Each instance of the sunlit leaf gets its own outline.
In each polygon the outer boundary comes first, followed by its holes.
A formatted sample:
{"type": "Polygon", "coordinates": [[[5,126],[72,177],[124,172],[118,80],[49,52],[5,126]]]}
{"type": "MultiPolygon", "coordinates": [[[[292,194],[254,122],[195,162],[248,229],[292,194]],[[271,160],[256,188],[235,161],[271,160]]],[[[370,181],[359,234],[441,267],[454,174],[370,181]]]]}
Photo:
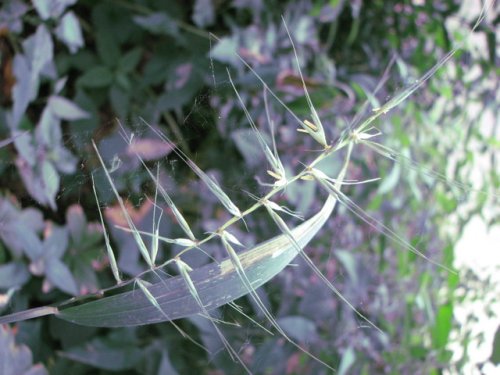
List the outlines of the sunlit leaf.
{"type": "Polygon", "coordinates": [[[453,306],[451,303],[447,303],[441,306],[440,306],[437,312],[436,319],[434,326],[432,330],[432,339],[434,348],[439,349],[444,349],[448,343],[448,339],[450,332],[452,328],[453,314],[453,306]]]}
{"type": "Polygon", "coordinates": [[[77,105],[71,101],[61,96],[54,95],[49,98],[48,104],[55,115],[61,119],[68,120],[78,120],[85,119],[90,117],[89,113],[83,110],[77,105]]]}
{"type": "Polygon", "coordinates": [[[55,31],[56,36],[67,46],[71,53],[77,52],[80,48],[84,46],[84,41],[80,25],[78,19],[71,10],[64,15],[55,31]]]}
{"type": "Polygon", "coordinates": [[[355,351],[351,345],[343,354],[342,357],[338,371],[338,374],[341,375],[349,374],[349,370],[355,363],[356,359],[356,355],[355,351]]]}
{"type": "Polygon", "coordinates": [[[76,3],[78,0],[33,0],[33,4],[37,12],[42,20],[46,20],[50,18],[56,18],[60,17],[66,8],[76,3]]]}

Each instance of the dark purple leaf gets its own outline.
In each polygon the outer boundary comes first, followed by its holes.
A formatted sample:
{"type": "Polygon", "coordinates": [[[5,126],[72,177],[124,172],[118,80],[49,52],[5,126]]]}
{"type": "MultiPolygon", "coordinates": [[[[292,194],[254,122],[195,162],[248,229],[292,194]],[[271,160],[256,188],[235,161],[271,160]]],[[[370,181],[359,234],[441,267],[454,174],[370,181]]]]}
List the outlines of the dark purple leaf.
{"type": "Polygon", "coordinates": [[[30,277],[29,271],[27,267],[24,263],[20,262],[11,262],[6,264],[0,265],[0,289],[8,289],[14,287],[18,287],[22,285],[28,281],[30,277]]]}
{"type": "Polygon", "coordinates": [[[14,85],[12,94],[13,98],[13,102],[12,117],[10,125],[12,130],[16,129],[23,116],[25,111],[27,108],[29,103],[37,93],[38,82],[34,82],[31,78],[31,71],[27,57],[21,54],[16,54],[13,63],[13,72],[16,79],[16,84],[14,85]]]}
{"type": "Polygon", "coordinates": [[[43,219],[39,211],[32,209],[28,209],[21,212],[7,199],[0,199],[0,221],[3,225],[0,225],[0,238],[16,258],[21,257],[23,251],[27,254],[28,250],[34,259],[41,256],[43,249],[37,233],[43,227],[43,219]]]}
{"type": "Polygon", "coordinates": [[[35,148],[33,142],[33,137],[31,133],[25,133],[14,138],[14,144],[17,150],[20,155],[28,165],[33,166],[36,164],[36,153],[35,148]]]}
{"type": "Polygon", "coordinates": [[[31,228],[32,231],[37,232],[41,232],[44,227],[44,221],[43,214],[38,210],[34,208],[28,208],[23,210],[23,211],[19,213],[19,219],[27,228],[31,228]]]}
{"type": "Polygon", "coordinates": [[[41,176],[43,191],[44,196],[46,201],[53,210],[56,210],[57,207],[55,201],[55,197],[59,189],[60,176],[54,166],[49,162],[45,161],[41,167],[41,176]]]}
{"type": "Polygon", "coordinates": [[[63,89],[64,88],[67,81],[68,76],[64,76],[58,80],[57,81],[54,88],[54,92],[55,94],[59,94],[63,89]]]}
{"type": "Polygon", "coordinates": [[[16,161],[16,165],[26,188],[32,197],[36,199],[40,204],[49,206],[53,209],[56,210],[55,197],[58,190],[60,178],[56,170],[50,161],[43,159],[39,160],[39,164],[32,168],[23,158],[18,158],[16,161]]]}
{"type": "Polygon", "coordinates": [[[44,247],[44,257],[48,259],[49,258],[55,258],[60,259],[65,252],[68,246],[68,230],[64,227],[60,227],[52,225],[48,236],[45,240],[43,245],[44,247]]]}
{"type": "Polygon", "coordinates": [[[12,223],[11,229],[11,233],[16,236],[18,240],[21,245],[24,252],[31,260],[31,261],[35,261],[41,258],[43,254],[43,247],[42,242],[36,233],[31,230],[24,225],[21,221],[16,221],[12,223]]]}
{"type": "Polygon", "coordinates": [[[60,354],[64,357],[102,369],[113,371],[121,371],[132,368],[142,357],[142,353],[139,347],[125,343],[118,345],[113,345],[109,343],[104,339],[95,339],[83,346],[73,348],[60,354]]]}
{"type": "Polygon", "coordinates": [[[60,260],[56,258],[51,258],[45,260],[45,274],[49,282],[61,290],[69,294],[74,295],[78,295],[78,288],[72,274],[67,266],[60,260]]]}
{"type": "Polygon", "coordinates": [[[24,51],[30,63],[32,78],[32,80],[37,79],[39,75],[47,65],[53,61],[53,50],[54,48],[52,39],[50,33],[44,24],[42,24],[37,27],[36,33],[28,38],[23,43],[24,51]]]}
{"type": "Polygon", "coordinates": [[[316,327],[313,321],[301,316],[288,316],[286,317],[280,318],[277,320],[280,327],[293,339],[299,342],[303,342],[312,341],[317,338],[317,334],[316,327]]]}
{"type": "Polygon", "coordinates": [[[196,0],[194,6],[193,14],[192,18],[194,23],[199,27],[202,28],[213,25],[215,18],[215,14],[213,2],[212,0],[196,0]]]}
{"type": "Polygon", "coordinates": [[[68,228],[72,241],[78,242],[82,239],[87,227],[87,221],[84,213],[82,207],[78,204],[74,204],[67,209],[66,216],[67,228],[68,228]]]}
{"type": "Polygon", "coordinates": [[[53,163],[57,170],[61,172],[61,173],[70,174],[74,173],[76,169],[76,165],[79,160],[68,150],[62,146],[56,146],[56,148],[52,150],[51,155],[53,163]]]}
{"type": "Polygon", "coordinates": [[[23,29],[22,17],[26,12],[29,8],[25,3],[19,0],[12,0],[6,2],[4,6],[0,11],[0,29],[4,29],[8,30],[13,33],[21,33],[23,29]]]}
{"type": "Polygon", "coordinates": [[[23,345],[19,346],[15,345],[14,332],[6,326],[0,326],[0,370],[2,375],[48,375],[48,373],[44,366],[40,364],[33,366],[32,354],[28,347],[23,345]]]}
{"type": "Polygon", "coordinates": [[[51,108],[49,103],[44,109],[42,113],[41,117],[36,129],[36,140],[38,144],[46,146],[47,149],[51,149],[56,146],[60,144],[62,138],[62,134],[60,124],[60,119],[56,116],[51,108]]]}

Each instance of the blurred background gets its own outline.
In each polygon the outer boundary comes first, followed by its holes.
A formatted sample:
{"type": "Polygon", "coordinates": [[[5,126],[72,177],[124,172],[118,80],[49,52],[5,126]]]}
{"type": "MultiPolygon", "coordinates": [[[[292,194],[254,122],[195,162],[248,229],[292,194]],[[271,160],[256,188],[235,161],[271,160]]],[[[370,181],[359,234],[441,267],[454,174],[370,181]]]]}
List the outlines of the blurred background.
{"type": "MultiPolygon", "coordinates": [[[[0,7],[0,310],[1,314],[58,302],[113,285],[90,174],[94,173],[99,199],[123,277],[129,280],[146,268],[131,236],[115,228],[124,221],[90,143],[96,141],[138,228],[151,231],[155,188],[134,153],[139,153],[151,167],[160,164],[160,179],[195,232],[201,234],[216,228],[230,218],[204,185],[142,121],[159,128],[204,170],[213,174],[241,209],[253,203],[245,191],[260,195],[269,190],[258,181],[269,182],[263,156],[230,84],[226,68],[262,134],[271,141],[266,108],[266,99],[279,154],[290,176],[318,154],[315,142],[297,131],[295,121],[239,59],[238,53],[300,119],[310,116],[284,20],[296,46],[305,82],[331,142],[347,128],[418,80],[459,43],[464,47],[403,103],[374,123],[383,134],[376,139],[401,155],[396,163],[363,146],[356,147],[347,178],[362,180],[379,177],[381,181],[348,187],[346,194],[363,209],[435,261],[458,270],[454,275],[415,255],[341,206],[305,251],[351,303],[387,334],[382,336],[333,295],[299,258],[258,292],[289,336],[343,374],[493,374],[499,372],[500,355],[499,156],[498,3],[488,9],[485,20],[472,32],[483,5],[480,1],[360,1],[197,0],[193,1],[127,0],[6,0],[0,7]],[[134,133],[133,150],[119,133],[134,133]]],[[[227,356],[209,322],[200,318],[184,319],[178,325],[212,351],[211,356],[189,343],[168,323],[133,328],[103,329],[80,327],[51,317],[0,328],[0,358],[14,370],[6,374],[236,374],[243,370],[227,356]]],[[[220,326],[228,340],[255,374],[326,374],[326,369],[277,335],[271,335],[229,309],[220,309],[225,319],[239,321],[240,327],[220,326]]],[[[278,202],[309,217],[319,209],[327,196],[312,183],[299,182],[288,187],[278,202]]],[[[266,214],[259,211],[234,232],[247,247],[279,234],[266,214]]],[[[249,297],[237,301],[252,318],[264,324],[266,320],[249,297]]],[[[170,238],[180,231],[168,216],[161,222],[161,234],[170,238]]],[[[193,268],[211,261],[205,256],[191,251],[185,259],[193,268]]],[[[321,169],[333,175],[342,161],[334,155],[321,169]]],[[[165,245],[159,255],[166,261],[181,249],[165,245]]],[[[203,249],[218,259],[225,251],[214,244],[203,249]]]]}

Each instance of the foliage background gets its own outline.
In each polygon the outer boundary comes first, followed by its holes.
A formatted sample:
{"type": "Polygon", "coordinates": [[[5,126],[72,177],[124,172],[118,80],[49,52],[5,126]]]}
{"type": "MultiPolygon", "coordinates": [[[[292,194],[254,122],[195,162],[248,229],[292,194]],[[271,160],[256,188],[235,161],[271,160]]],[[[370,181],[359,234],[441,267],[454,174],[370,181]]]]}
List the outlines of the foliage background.
{"type": "MultiPolygon", "coordinates": [[[[0,48],[1,58],[0,139],[15,139],[0,150],[0,290],[2,313],[62,301],[70,296],[95,292],[112,284],[89,174],[93,174],[123,275],[131,278],[145,268],[130,236],[114,228],[123,220],[91,148],[93,138],[112,167],[115,183],[128,202],[139,229],[151,229],[153,186],[119,134],[118,121],[137,137],[137,151],[152,164],[161,160],[161,179],[195,229],[202,234],[228,219],[204,186],[147,129],[139,119],[161,127],[202,169],[211,171],[243,208],[252,202],[243,191],[264,192],[253,176],[266,180],[261,157],[225,72],[227,66],[257,125],[268,134],[262,87],[236,57],[238,51],[301,118],[308,112],[281,17],[285,19],[295,41],[314,102],[333,140],[350,123],[368,97],[374,107],[419,77],[465,37],[475,21],[459,16],[461,1],[273,1],[245,0],[225,1],[53,0],[28,2],[9,0],[0,8],[0,48]],[[383,75],[387,81],[376,97],[371,94],[383,75]],[[393,58],[394,68],[382,75],[393,58]]],[[[455,324],[454,306],[470,296],[469,286],[476,283],[472,273],[449,274],[409,253],[340,207],[307,253],[353,304],[388,334],[386,338],[367,328],[314,277],[306,266],[289,267],[259,292],[289,335],[343,373],[423,373],[460,372],[467,360],[467,349],[457,355],[448,349],[452,338],[466,348],[473,334],[455,324]]],[[[490,116],[498,106],[497,14],[496,9],[474,33],[473,42],[406,103],[379,121],[385,144],[431,168],[489,193],[499,191],[497,119],[493,117],[486,129],[482,117],[490,116]],[[470,174],[478,157],[489,157],[492,167],[480,178],[470,174]],[[463,111],[473,103],[478,112],[463,111]]],[[[124,374],[235,373],[241,370],[222,353],[210,357],[183,339],[168,323],[128,329],[99,329],[79,327],[51,318],[25,322],[0,330],[0,360],[11,365],[12,373],[103,374],[118,371],[124,374]],[[12,340],[25,348],[15,352],[12,340]]],[[[361,148],[355,153],[349,178],[383,177],[381,182],[348,189],[351,199],[435,259],[450,267],[454,261],[453,246],[466,222],[496,201],[491,195],[469,193],[405,166],[387,161],[361,148]]],[[[256,373],[320,373],[325,370],[283,341],[224,310],[225,318],[240,320],[242,328],[224,327],[224,333],[256,373]]],[[[286,112],[273,102],[270,109],[277,128],[278,147],[284,164],[293,171],[314,154],[315,145],[295,131],[286,112]]],[[[281,202],[307,215],[319,208],[325,196],[311,184],[301,183],[288,188],[281,202]]],[[[247,221],[251,232],[238,231],[238,238],[248,245],[276,235],[267,217],[255,215],[247,221]]],[[[215,353],[221,345],[206,321],[193,318],[179,323],[215,353]]],[[[238,301],[255,319],[261,319],[250,298],[238,301]]],[[[170,220],[162,220],[162,233],[168,237],[177,230],[170,220]]],[[[209,261],[196,253],[187,262],[193,266],[209,261]]],[[[168,259],[180,249],[164,247],[163,258],[168,259]]],[[[204,249],[217,258],[224,255],[221,248],[204,249]]],[[[498,223],[498,211],[489,217],[489,226],[498,223]]],[[[339,160],[323,167],[334,171],[339,160]]]]}

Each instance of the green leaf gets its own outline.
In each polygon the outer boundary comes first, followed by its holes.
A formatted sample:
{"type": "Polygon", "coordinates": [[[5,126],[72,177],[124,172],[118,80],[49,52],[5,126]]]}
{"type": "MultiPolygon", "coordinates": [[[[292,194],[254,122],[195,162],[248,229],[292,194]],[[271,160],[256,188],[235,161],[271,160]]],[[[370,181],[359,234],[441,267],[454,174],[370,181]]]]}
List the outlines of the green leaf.
{"type": "Polygon", "coordinates": [[[140,60],[142,56],[142,51],[140,48],[136,48],[128,52],[120,58],[117,69],[121,72],[125,73],[129,73],[135,69],[140,60]]]}
{"type": "Polygon", "coordinates": [[[445,349],[448,342],[449,335],[452,327],[453,313],[453,306],[450,302],[439,307],[436,317],[435,324],[432,329],[432,337],[433,347],[437,349],[445,349]]]}
{"type": "Polygon", "coordinates": [[[452,196],[441,191],[435,191],[435,196],[438,202],[446,214],[447,213],[451,213],[455,211],[457,207],[457,200],[452,196]]]}
{"type": "Polygon", "coordinates": [[[401,172],[401,168],[400,164],[394,164],[394,166],[391,171],[388,175],[384,177],[378,189],[378,194],[382,195],[387,193],[393,190],[397,185],[400,179],[401,172]]]}
{"type": "Polygon", "coordinates": [[[96,38],[96,42],[98,54],[104,64],[110,67],[115,67],[119,61],[120,55],[120,50],[118,46],[117,42],[112,34],[107,30],[103,30],[102,32],[98,32],[95,34],[96,38]]]}
{"type": "Polygon", "coordinates": [[[78,80],[79,84],[85,87],[96,88],[104,87],[110,85],[113,80],[113,73],[109,67],[103,66],[96,66],[85,72],[78,80]]]}
{"type": "Polygon", "coordinates": [[[112,85],[110,89],[109,96],[111,104],[113,109],[120,118],[126,118],[129,110],[130,97],[128,92],[124,90],[116,85],[112,85]]]}
{"type": "Polygon", "coordinates": [[[338,372],[339,375],[343,375],[351,373],[349,371],[349,369],[354,365],[356,358],[356,353],[352,346],[350,347],[343,353],[342,357],[338,372]]]}
{"type": "Polygon", "coordinates": [[[490,361],[494,364],[498,366],[500,363],[500,325],[499,325],[496,331],[494,339],[492,346],[492,353],[490,357],[490,361]]]}
{"type": "Polygon", "coordinates": [[[116,83],[119,87],[127,92],[130,92],[131,90],[131,82],[128,75],[125,74],[121,72],[117,72],[117,73],[115,76],[115,81],[116,83]]]}

